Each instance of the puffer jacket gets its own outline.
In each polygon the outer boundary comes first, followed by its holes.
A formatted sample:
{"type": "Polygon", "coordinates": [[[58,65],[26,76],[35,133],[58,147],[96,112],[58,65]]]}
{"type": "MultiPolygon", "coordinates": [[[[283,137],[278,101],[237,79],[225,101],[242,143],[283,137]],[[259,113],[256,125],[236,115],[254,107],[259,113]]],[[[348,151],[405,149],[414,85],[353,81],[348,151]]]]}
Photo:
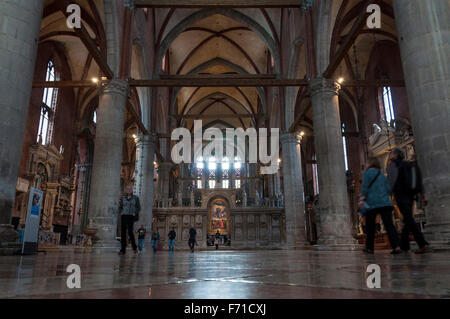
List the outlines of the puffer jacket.
{"type": "Polygon", "coordinates": [[[361,195],[366,198],[366,202],[369,206],[369,210],[385,207],[394,207],[390,198],[392,191],[388,180],[383,173],[380,173],[378,177],[377,176],[379,170],[377,169],[371,168],[364,173],[363,180],[361,195]],[[369,191],[369,186],[377,177],[376,181],[372,185],[369,191]]]}
{"type": "Polygon", "coordinates": [[[140,202],[138,197],[134,195],[133,194],[129,200],[128,196],[124,196],[121,198],[120,205],[120,209],[121,215],[135,215],[139,214],[141,208],[140,206],[140,202]]]}

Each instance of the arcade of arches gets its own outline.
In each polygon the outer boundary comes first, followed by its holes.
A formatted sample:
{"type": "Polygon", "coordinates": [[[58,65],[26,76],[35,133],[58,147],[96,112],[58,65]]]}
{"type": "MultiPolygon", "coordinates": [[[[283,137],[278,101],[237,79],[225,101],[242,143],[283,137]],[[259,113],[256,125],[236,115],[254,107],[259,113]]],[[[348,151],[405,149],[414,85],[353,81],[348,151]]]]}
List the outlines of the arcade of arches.
{"type": "MultiPolygon", "coordinates": [[[[351,250],[364,240],[361,223],[356,212],[357,198],[369,155],[376,155],[386,168],[389,152],[396,147],[403,149],[409,159],[416,158],[422,169],[429,207],[415,206],[416,217],[433,247],[450,247],[450,73],[449,36],[450,7],[447,0],[374,0],[381,8],[382,28],[370,30],[363,22],[368,1],[352,0],[326,0],[304,1],[305,6],[273,8],[264,0],[255,8],[214,5],[206,8],[144,5],[149,1],[95,0],[58,1],[54,0],[23,1],[1,0],[0,5],[0,197],[1,250],[12,252],[17,248],[18,237],[9,224],[22,229],[26,221],[30,188],[41,189],[44,195],[38,243],[42,249],[60,245],[82,245],[85,229],[97,229],[94,248],[117,247],[118,200],[127,185],[133,184],[142,206],[139,225],[160,231],[163,248],[167,248],[167,233],[174,228],[180,241],[187,241],[190,226],[196,227],[199,248],[208,249],[212,237],[219,231],[230,249],[298,249],[351,250]],[[280,128],[280,170],[274,175],[261,175],[260,164],[248,163],[247,158],[230,157],[218,162],[214,158],[195,156],[192,164],[174,164],[171,158],[173,129],[181,127],[193,131],[195,120],[202,120],[203,129],[252,128],[280,128]],[[68,29],[66,6],[72,2],[81,5],[81,29],[68,29]]],[[[378,245],[386,245],[381,224],[378,245]]]]}

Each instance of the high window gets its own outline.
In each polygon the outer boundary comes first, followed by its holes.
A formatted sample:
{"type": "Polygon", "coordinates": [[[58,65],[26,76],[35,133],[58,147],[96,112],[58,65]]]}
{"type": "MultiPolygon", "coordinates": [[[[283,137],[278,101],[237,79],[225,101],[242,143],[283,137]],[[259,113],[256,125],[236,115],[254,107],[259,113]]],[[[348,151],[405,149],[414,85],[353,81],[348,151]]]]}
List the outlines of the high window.
{"type": "Polygon", "coordinates": [[[345,170],[348,171],[349,169],[348,153],[347,150],[347,139],[344,133],[345,133],[346,127],[345,123],[343,123],[342,126],[342,130],[343,138],[342,136],[343,142],[343,148],[345,160],[345,170]]]}
{"type": "Polygon", "coordinates": [[[218,163],[215,157],[211,157],[206,160],[202,157],[198,157],[196,161],[196,170],[197,188],[208,187],[212,189],[216,188],[217,184],[216,182],[219,176],[221,178],[222,184],[222,188],[226,189],[231,187],[237,188],[241,188],[241,170],[242,164],[237,156],[233,162],[230,158],[224,158],[220,164],[218,163]],[[203,185],[202,180],[203,175],[206,174],[206,185],[203,185]],[[231,184],[231,178],[234,173],[235,181],[234,185],[231,184]],[[216,175],[221,173],[221,176],[216,175]]]}
{"type": "Polygon", "coordinates": [[[319,195],[319,181],[318,172],[317,157],[315,154],[313,158],[314,164],[312,165],[313,173],[313,180],[314,194],[315,196],[319,195]]]}
{"type": "Polygon", "coordinates": [[[392,95],[392,91],[391,87],[382,87],[384,88],[380,88],[379,97],[379,102],[381,114],[381,116],[389,125],[394,119],[395,121],[395,111],[393,103],[392,95]]]}
{"type": "MultiPolygon", "coordinates": [[[[51,144],[52,140],[53,127],[56,109],[58,93],[58,89],[54,88],[45,88],[42,101],[37,142],[43,145],[51,144]]],[[[58,81],[55,68],[53,61],[49,61],[47,66],[46,79],[47,82],[58,81]]]]}
{"type": "Polygon", "coordinates": [[[237,156],[236,158],[235,156],[234,171],[235,179],[235,183],[234,187],[237,189],[241,188],[242,167],[242,164],[237,156]]]}

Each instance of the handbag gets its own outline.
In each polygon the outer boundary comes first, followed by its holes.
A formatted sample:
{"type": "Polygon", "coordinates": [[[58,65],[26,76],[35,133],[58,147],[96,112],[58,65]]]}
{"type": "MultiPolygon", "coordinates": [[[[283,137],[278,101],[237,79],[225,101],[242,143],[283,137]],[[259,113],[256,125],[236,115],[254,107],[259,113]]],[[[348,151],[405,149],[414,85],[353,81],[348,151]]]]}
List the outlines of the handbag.
{"type": "MultiPolygon", "coordinates": [[[[358,214],[363,217],[365,217],[365,216],[370,209],[370,204],[369,206],[365,200],[364,199],[363,204],[362,202],[363,208],[359,208],[358,210],[358,214]]],[[[368,187],[368,194],[370,190],[370,189],[376,181],[380,175],[381,174],[381,170],[380,172],[379,170],[376,176],[371,182],[368,187]]]]}

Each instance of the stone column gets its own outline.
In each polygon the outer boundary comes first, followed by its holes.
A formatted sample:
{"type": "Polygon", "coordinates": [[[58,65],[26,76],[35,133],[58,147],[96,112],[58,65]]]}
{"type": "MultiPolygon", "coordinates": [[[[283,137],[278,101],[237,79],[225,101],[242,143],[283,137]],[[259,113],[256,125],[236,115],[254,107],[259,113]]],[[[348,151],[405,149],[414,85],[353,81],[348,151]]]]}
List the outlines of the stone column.
{"type": "Polygon", "coordinates": [[[122,80],[114,79],[101,88],[97,117],[95,144],[90,199],[88,215],[89,224],[88,227],[98,229],[97,236],[99,240],[96,246],[103,247],[113,247],[117,243],[115,239],[117,230],[118,212],[119,199],[121,194],[120,181],[121,166],[123,154],[124,115],[129,89],[128,83],[122,80]]]}
{"type": "Polygon", "coordinates": [[[275,196],[277,196],[281,194],[281,187],[280,178],[280,174],[278,171],[277,173],[273,175],[274,187],[274,192],[275,196]]]}
{"type": "Polygon", "coordinates": [[[256,179],[255,179],[257,176],[257,164],[253,163],[249,163],[249,178],[251,178],[249,181],[249,202],[252,203],[253,206],[257,206],[256,186],[256,179]]]}
{"type": "Polygon", "coordinates": [[[0,244],[14,242],[18,239],[18,235],[12,228],[10,224],[15,200],[16,188],[24,138],[27,117],[26,116],[29,105],[35,67],[35,63],[44,0],[30,1],[2,0],[0,4],[0,127],[0,244]]]}
{"type": "Polygon", "coordinates": [[[216,188],[221,189],[222,187],[222,173],[223,175],[222,169],[222,165],[221,163],[217,163],[216,176],[216,188]]]}
{"type": "Polygon", "coordinates": [[[205,161],[204,163],[203,176],[203,188],[205,189],[209,189],[209,178],[210,170],[209,172],[208,162],[205,161]]]}
{"type": "Polygon", "coordinates": [[[138,146],[140,150],[141,158],[141,165],[140,163],[141,170],[139,174],[141,179],[139,187],[140,191],[137,195],[140,197],[141,209],[139,224],[143,224],[147,230],[151,230],[152,228],[153,207],[154,195],[154,170],[155,148],[157,140],[157,135],[153,133],[149,135],[141,135],[139,139],[138,146]]]}
{"type": "Polygon", "coordinates": [[[190,205],[191,207],[195,207],[195,194],[194,189],[192,189],[190,195],[190,205]]]}
{"type": "Polygon", "coordinates": [[[305,221],[304,191],[302,175],[301,160],[301,137],[294,133],[283,133],[281,137],[283,164],[284,186],[286,201],[285,214],[286,212],[286,243],[288,249],[306,249],[309,245],[306,240],[305,221]]]}
{"type": "Polygon", "coordinates": [[[235,188],[235,184],[236,178],[235,170],[233,164],[230,164],[230,188],[233,189],[235,188]]]}
{"type": "Polygon", "coordinates": [[[164,208],[168,207],[169,205],[168,200],[169,202],[169,190],[170,184],[169,186],[170,178],[170,171],[172,167],[171,163],[166,162],[160,164],[159,176],[160,178],[160,190],[161,200],[162,200],[164,204],[163,203],[164,208]]]}
{"type": "Polygon", "coordinates": [[[139,136],[135,138],[136,146],[136,158],[135,165],[134,178],[135,182],[134,187],[134,194],[140,197],[142,194],[142,189],[144,177],[143,174],[144,155],[143,150],[144,152],[143,135],[139,133],[139,136]]]}
{"type": "MultiPolygon", "coordinates": [[[[343,147],[338,95],[340,88],[339,84],[331,80],[319,78],[310,82],[310,92],[312,100],[313,114],[315,147],[317,155],[320,191],[319,198],[319,211],[321,230],[319,241],[319,248],[326,249],[352,249],[356,248],[355,241],[352,236],[352,223],[347,188],[345,172],[345,161],[343,147]]],[[[286,206],[288,200],[286,196],[286,206]]]]}
{"type": "Polygon", "coordinates": [[[409,106],[416,143],[418,161],[422,171],[424,184],[429,201],[429,205],[426,209],[427,223],[426,227],[427,239],[434,242],[433,247],[443,243],[447,248],[450,244],[450,100],[450,9],[448,0],[423,1],[419,0],[393,0],[400,47],[408,97],[409,106]]]}

